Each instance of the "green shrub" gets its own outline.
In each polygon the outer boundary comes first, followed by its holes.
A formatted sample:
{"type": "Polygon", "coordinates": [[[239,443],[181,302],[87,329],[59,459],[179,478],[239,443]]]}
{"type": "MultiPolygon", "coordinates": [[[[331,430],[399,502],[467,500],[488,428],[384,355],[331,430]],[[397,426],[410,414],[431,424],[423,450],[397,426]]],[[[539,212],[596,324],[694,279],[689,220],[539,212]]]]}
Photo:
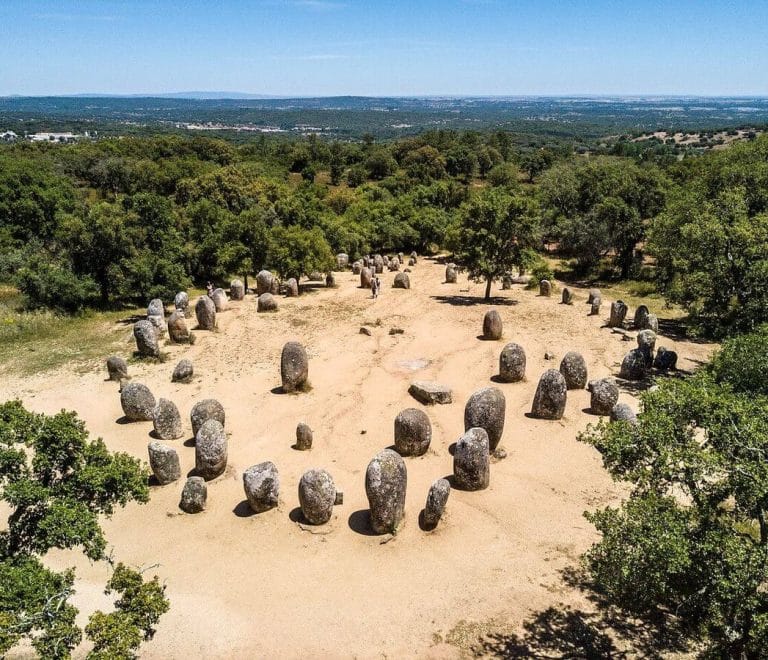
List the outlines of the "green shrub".
{"type": "Polygon", "coordinates": [[[24,295],[28,306],[33,309],[42,308],[53,309],[70,313],[78,311],[95,302],[97,298],[97,288],[92,279],[85,277],[81,278],[76,275],[67,267],[41,258],[37,258],[19,271],[15,278],[15,284],[24,295]]]}
{"type": "Polygon", "coordinates": [[[768,325],[763,325],[755,332],[735,337],[724,342],[721,348],[713,357],[710,368],[717,382],[728,383],[736,392],[747,392],[768,395],[768,380],[766,376],[768,372],[768,325]]]}

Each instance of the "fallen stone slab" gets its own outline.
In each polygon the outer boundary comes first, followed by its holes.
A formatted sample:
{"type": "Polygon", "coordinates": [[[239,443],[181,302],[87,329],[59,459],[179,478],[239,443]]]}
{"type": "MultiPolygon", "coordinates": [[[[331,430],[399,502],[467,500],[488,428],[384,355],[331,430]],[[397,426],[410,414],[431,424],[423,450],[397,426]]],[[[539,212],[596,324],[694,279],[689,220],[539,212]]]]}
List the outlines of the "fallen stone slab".
{"type": "Polygon", "coordinates": [[[416,399],[422,403],[427,405],[436,404],[448,404],[452,403],[452,391],[450,387],[433,381],[413,381],[409,388],[409,393],[416,399]]]}

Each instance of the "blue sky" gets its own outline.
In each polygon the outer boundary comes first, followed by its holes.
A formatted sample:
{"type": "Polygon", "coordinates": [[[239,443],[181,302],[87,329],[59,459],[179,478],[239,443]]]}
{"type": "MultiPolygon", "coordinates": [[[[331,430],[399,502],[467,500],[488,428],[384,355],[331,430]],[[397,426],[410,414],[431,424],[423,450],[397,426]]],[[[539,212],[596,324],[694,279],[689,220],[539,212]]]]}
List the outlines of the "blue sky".
{"type": "Polygon", "coordinates": [[[0,0],[0,94],[134,93],[210,90],[279,95],[397,95],[646,94],[768,95],[768,0],[733,2],[718,0],[645,1],[571,0],[393,0],[376,2],[360,0],[152,0],[0,0]]]}

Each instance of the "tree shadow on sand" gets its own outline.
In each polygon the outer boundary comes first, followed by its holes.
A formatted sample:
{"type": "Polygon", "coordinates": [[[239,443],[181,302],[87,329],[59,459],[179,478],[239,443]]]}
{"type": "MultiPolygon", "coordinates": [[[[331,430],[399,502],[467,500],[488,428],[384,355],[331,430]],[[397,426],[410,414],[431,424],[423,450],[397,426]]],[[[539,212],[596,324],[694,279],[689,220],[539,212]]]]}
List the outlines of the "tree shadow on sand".
{"type": "Polygon", "coordinates": [[[492,297],[487,300],[482,296],[456,295],[439,295],[430,297],[440,303],[458,306],[506,306],[517,305],[518,301],[514,299],[501,297],[492,297]]]}

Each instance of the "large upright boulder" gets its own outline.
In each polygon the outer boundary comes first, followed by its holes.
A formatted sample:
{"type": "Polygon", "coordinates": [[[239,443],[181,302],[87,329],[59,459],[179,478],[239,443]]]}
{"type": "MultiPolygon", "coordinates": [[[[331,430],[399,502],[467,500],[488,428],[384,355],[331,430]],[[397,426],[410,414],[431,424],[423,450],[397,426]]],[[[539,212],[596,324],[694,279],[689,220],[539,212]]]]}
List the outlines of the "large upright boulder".
{"type": "Polygon", "coordinates": [[[168,319],[168,331],[171,342],[179,344],[184,344],[191,343],[192,339],[192,335],[186,323],[184,312],[179,310],[175,310],[168,319]]]}
{"type": "Polygon", "coordinates": [[[561,303],[569,305],[573,304],[574,299],[574,295],[572,291],[568,287],[564,287],[562,292],[561,303]]]}
{"type": "Polygon", "coordinates": [[[195,312],[199,329],[211,331],[215,329],[216,323],[216,312],[215,305],[209,296],[205,295],[200,297],[197,302],[195,308],[195,312]]]}
{"type": "Polygon", "coordinates": [[[641,303],[638,307],[635,313],[633,323],[634,327],[639,330],[645,329],[650,312],[647,306],[641,303]]]}
{"type": "Polygon", "coordinates": [[[162,300],[157,298],[150,301],[147,310],[147,316],[156,316],[165,317],[165,308],[164,304],[162,300]]]}
{"type": "Polygon", "coordinates": [[[157,403],[153,411],[153,421],[154,431],[157,437],[162,440],[170,440],[182,437],[183,431],[181,416],[177,407],[173,402],[167,399],[160,398],[157,403]]]}
{"type": "Polygon", "coordinates": [[[546,279],[542,279],[539,283],[539,295],[547,297],[551,296],[552,290],[552,286],[550,281],[546,279]]]}
{"type": "Polygon", "coordinates": [[[591,288],[588,293],[587,304],[592,304],[597,299],[601,299],[601,293],[599,289],[595,288],[591,288]]]}
{"type": "Polygon", "coordinates": [[[608,322],[609,327],[622,327],[628,310],[627,306],[623,301],[619,300],[611,304],[609,323],[608,322]]]}
{"type": "Polygon", "coordinates": [[[267,292],[258,296],[257,301],[257,312],[261,313],[270,312],[278,312],[278,304],[277,300],[272,293],[267,292]]]}
{"type": "Polygon", "coordinates": [[[179,506],[184,512],[193,514],[201,512],[205,509],[207,498],[207,486],[204,479],[198,476],[192,476],[187,479],[184,486],[180,501],[179,506]]]}
{"type": "Polygon", "coordinates": [[[402,411],[396,416],[394,424],[394,435],[396,451],[404,456],[419,456],[425,454],[430,445],[432,433],[431,423],[426,413],[420,409],[409,408],[402,411]]]}
{"type": "Polygon", "coordinates": [[[360,287],[364,289],[370,289],[373,274],[370,268],[364,266],[360,273],[360,287]]]}
{"type": "Polygon", "coordinates": [[[620,370],[620,378],[633,381],[642,380],[646,375],[648,367],[645,356],[640,349],[633,349],[626,354],[622,362],[620,370]]]}
{"type": "Polygon", "coordinates": [[[541,376],[533,401],[531,413],[533,417],[549,420],[560,420],[564,414],[567,398],[567,386],[565,378],[559,370],[549,369],[541,376]]]}
{"type": "Polygon", "coordinates": [[[271,293],[274,280],[274,277],[270,271],[266,270],[262,270],[256,275],[257,290],[257,294],[260,295],[264,293],[271,293]]]}
{"type": "Polygon", "coordinates": [[[455,264],[450,263],[446,266],[445,273],[445,282],[448,283],[452,283],[452,284],[457,282],[457,273],[455,264]]]}
{"type": "Polygon", "coordinates": [[[380,452],[372,459],[367,468],[365,479],[365,490],[369,502],[371,527],[375,533],[380,534],[390,533],[395,534],[404,516],[407,481],[407,472],[405,464],[401,456],[393,450],[385,449],[380,452]]]}
{"type": "Polygon", "coordinates": [[[177,364],[172,374],[172,382],[190,383],[194,375],[194,369],[192,361],[188,359],[182,359],[177,364]]]}
{"type": "Polygon", "coordinates": [[[588,389],[591,393],[590,410],[593,414],[600,415],[609,415],[618,401],[619,391],[615,382],[609,378],[603,378],[590,381],[588,385],[588,389]]]}
{"type": "Polygon", "coordinates": [[[128,366],[126,360],[118,356],[111,356],[107,361],[107,367],[109,380],[114,381],[120,381],[128,378],[128,366]]]}
{"type": "Polygon", "coordinates": [[[345,253],[340,253],[336,255],[337,266],[340,271],[346,269],[349,264],[349,255],[345,253]]]}
{"type": "Polygon", "coordinates": [[[509,383],[522,381],[525,376],[526,362],[526,358],[524,350],[521,346],[515,343],[509,343],[505,345],[500,354],[499,361],[499,380],[509,383]]]}
{"type": "Polygon", "coordinates": [[[146,385],[136,382],[131,382],[123,385],[120,392],[121,398],[121,404],[125,417],[131,421],[152,421],[154,414],[154,409],[156,404],[155,397],[146,385]]]}
{"type": "Polygon", "coordinates": [[[501,390],[495,387],[485,387],[473,393],[466,403],[464,415],[464,423],[465,431],[477,427],[483,428],[487,433],[490,452],[495,451],[500,442],[504,430],[506,403],[504,395],[501,390]]]}
{"type": "Polygon", "coordinates": [[[195,442],[195,470],[197,475],[202,477],[207,481],[214,479],[222,474],[226,468],[228,455],[227,439],[225,430],[221,423],[214,419],[207,419],[196,433],[195,442]]]}
{"type": "Polygon", "coordinates": [[[490,340],[497,340],[501,339],[503,331],[503,325],[501,317],[497,310],[491,309],[485,313],[483,321],[482,332],[483,339],[490,340]]]}
{"type": "Polygon", "coordinates": [[[336,499],[336,488],[333,478],[325,469],[310,469],[302,475],[299,484],[298,492],[301,511],[304,517],[310,524],[317,525],[324,524],[330,520],[336,499]]]}
{"type": "Polygon", "coordinates": [[[154,325],[148,320],[142,320],[135,323],[133,329],[133,333],[139,356],[144,357],[158,357],[160,354],[157,331],[154,325]]]}
{"type": "Polygon", "coordinates": [[[198,431],[206,421],[213,419],[217,421],[223,426],[225,425],[225,412],[223,406],[216,399],[206,399],[198,402],[193,406],[190,415],[190,419],[194,436],[197,436],[198,431]]]}
{"type": "Polygon", "coordinates": [[[678,356],[675,351],[667,349],[664,347],[660,347],[657,352],[652,366],[659,370],[664,371],[675,369],[676,367],[678,356]]]}
{"type": "Polygon", "coordinates": [[[227,310],[228,306],[228,302],[227,298],[226,293],[223,288],[217,288],[209,295],[214,303],[215,309],[217,313],[222,312],[227,310]]]}
{"type": "Polygon", "coordinates": [[[580,353],[573,351],[569,351],[563,358],[560,364],[559,370],[562,374],[566,383],[567,389],[584,389],[587,384],[587,368],[586,361],[580,353]]]}
{"type": "Polygon", "coordinates": [[[468,429],[458,440],[455,447],[453,461],[454,482],[458,488],[471,491],[481,490],[488,487],[490,478],[489,438],[484,428],[475,427],[468,429]]]}
{"type": "Polygon", "coordinates": [[[410,289],[410,280],[408,274],[404,272],[400,272],[394,277],[393,287],[396,288],[406,289],[410,289]]]}
{"type": "Polygon", "coordinates": [[[638,350],[643,354],[646,364],[646,368],[650,369],[653,363],[655,352],[655,347],[657,336],[653,330],[647,329],[643,329],[637,335],[638,350]]]}
{"type": "Polygon", "coordinates": [[[186,291],[181,291],[176,294],[174,301],[174,305],[175,309],[180,311],[186,316],[187,316],[189,305],[189,297],[186,291]]]}
{"type": "Polygon", "coordinates": [[[289,278],[286,283],[285,292],[285,297],[298,297],[299,293],[299,289],[298,282],[295,278],[289,278]]]}
{"type": "Polygon", "coordinates": [[[271,461],[266,461],[248,468],[243,474],[243,481],[245,494],[250,507],[255,513],[263,513],[277,506],[279,499],[280,478],[277,468],[271,461]]]}
{"type": "Polygon", "coordinates": [[[173,482],[181,478],[181,471],[179,458],[176,450],[166,445],[153,441],[148,444],[148,452],[150,468],[157,481],[161,485],[165,485],[173,482]]]}
{"type": "Polygon", "coordinates": [[[294,392],[300,390],[306,385],[308,376],[308,356],[304,347],[298,342],[292,341],[286,343],[283,348],[281,355],[281,372],[282,388],[284,392],[294,392]]]}
{"type": "Polygon", "coordinates": [[[245,295],[245,287],[243,282],[239,279],[231,280],[230,287],[230,296],[232,300],[243,300],[245,295]]]}

